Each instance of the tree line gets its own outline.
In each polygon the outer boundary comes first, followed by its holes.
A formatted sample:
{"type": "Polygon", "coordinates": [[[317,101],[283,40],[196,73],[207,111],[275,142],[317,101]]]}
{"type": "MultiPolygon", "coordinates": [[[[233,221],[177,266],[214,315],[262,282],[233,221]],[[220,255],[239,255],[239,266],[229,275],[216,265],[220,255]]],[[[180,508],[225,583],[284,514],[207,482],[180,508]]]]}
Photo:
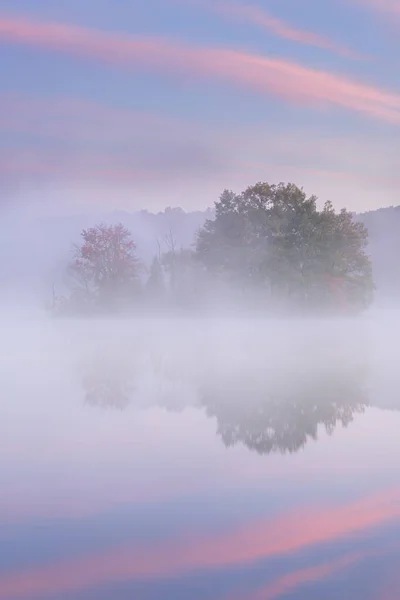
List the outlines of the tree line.
{"type": "Polygon", "coordinates": [[[138,260],[136,244],[131,233],[123,224],[111,225],[100,224],[81,232],[81,244],[75,247],[74,255],[68,268],[70,294],[62,298],[53,297],[53,309],[60,312],[85,312],[129,310],[139,306],[149,309],[172,307],[198,308],[229,303],[266,310],[337,311],[354,312],[368,307],[372,300],[374,288],[371,260],[367,253],[368,230],[345,209],[336,212],[329,201],[319,210],[316,196],[307,196],[303,190],[293,184],[271,184],[259,182],[238,194],[226,189],[215,203],[215,215],[199,230],[191,248],[178,248],[171,231],[148,267],[138,260]]]}

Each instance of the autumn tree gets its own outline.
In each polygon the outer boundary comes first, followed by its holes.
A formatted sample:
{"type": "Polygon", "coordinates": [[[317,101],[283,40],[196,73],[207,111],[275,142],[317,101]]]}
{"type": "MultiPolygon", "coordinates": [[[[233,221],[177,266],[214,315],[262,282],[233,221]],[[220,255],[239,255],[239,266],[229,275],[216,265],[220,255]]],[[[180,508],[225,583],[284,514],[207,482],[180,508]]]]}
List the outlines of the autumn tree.
{"type": "Polygon", "coordinates": [[[75,256],[69,268],[70,273],[75,281],[74,290],[74,296],[82,301],[93,303],[107,308],[131,299],[136,289],[140,266],[136,253],[136,245],[129,230],[120,223],[115,225],[100,224],[96,226],[82,231],[82,244],[75,247],[75,256]]]}
{"type": "Polygon", "coordinates": [[[345,210],[336,213],[331,203],[327,202],[322,210],[318,210],[316,196],[307,197],[303,190],[292,184],[271,185],[267,183],[258,183],[239,194],[225,190],[215,205],[215,219],[208,220],[198,234],[196,249],[196,255],[208,270],[230,282],[248,289],[266,289],[273,296],[306,306],[341,306],[349,308],[366,306],[371,300],[373,288],[371,262],[366,252],[368,233],[363,225],[354,221],[352,214],[345,210]]]}

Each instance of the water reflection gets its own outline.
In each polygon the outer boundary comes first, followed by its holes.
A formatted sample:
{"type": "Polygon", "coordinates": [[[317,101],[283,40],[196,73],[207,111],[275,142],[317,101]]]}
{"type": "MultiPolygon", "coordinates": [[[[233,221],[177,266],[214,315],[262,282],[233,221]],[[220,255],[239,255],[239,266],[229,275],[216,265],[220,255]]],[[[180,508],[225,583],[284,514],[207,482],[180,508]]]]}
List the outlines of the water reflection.
{"type": "Polygon", "coordinates": [[[81,380],[84,391],[84,402],[89,405],[104,408],[113,408],[121,410],[125,409],[132,400],[135,389],[135,363],[129,360],[126,356],[115,353],[103,353],[94,356],[92,360],[86,361],[81,368],[81,380]]]}
{"type": "Polygon", "coordinates": [[[338,426],[347,427],[357,414],[363,413],[369,404],[367,380],[368,373],[365,361],[344,359],[338,347],[321,361],[321,350],[317,367],[315,352],[308,350],[296,361],[281,363],[276,360],[267,366],[261,364],[248,355],[245,361],[230,355],[230,363],[214,356],[211,360],[198,362],[196,355],[189,360],[190,346],[186,354],[186,369],[182,369],[182,357],[152,349],[138,353],[126,348],[105,346],[102,352],[97,351],[94,358],[87,355],[80,365],[85,404],[107,408],[125,409],[131,404],[133,408],[162,407],[169,411],[181,410],[189,406],[198,408],[217,422],[217,434],[227,448],[240,443],[259,454],[280,453],[293,453],[303,448],[309,441],[317,439],[321,427],[330,436],[338,426]]]}
{"type": "Polygon", "coordinates": [[[400,413],[387,413],[373,407],[387,403],[390,386],[394,397],[398,370],[386,357],[371,362],[354,330],[335,336],[333,330],[317,335],[315,326],[285,327],[285,331],[259,331],[251,324],[220,328],[211,323],[205,333],[197,324],[184,334],[181,326],[122,324],[120,329],[114,324],[63,330],[32,366],[33,350],[26,353],[20,378],[14,377],[26,343],[4,353],[9,365],[4,406],[0,472],[0,599],[41,600],[104,600],[176,598],[195,600],[258,600],[383,599],[398,591],[398,540],[400,524],[400,483],[398,466],[400,413]],[[236,447],[227,453],[223,444],[236,447]]]}
{"type": "Polygon", "coordinates": [[[202,401],[209,416],[217,418],[218,433],[226,447],[242,443],[248,448],[260,454],[268,454],[272,452],[293,453],[304,447],[309,440],[317,440],[319,426],[323,426],[328,434],[332,434],[338,425],[348,426],[356,414],[364,411],[369,402],[365,384],[358,374],[344,370],[339,373],[332,369],[325,372],[314,372],[290,373],[271,383],[262,379],[257,382],[253,380],[247,381],[242,377],[232,377],[224,386],[215,382],[214,387],[210,382],[206,385],[202,395],[202,401]]]}

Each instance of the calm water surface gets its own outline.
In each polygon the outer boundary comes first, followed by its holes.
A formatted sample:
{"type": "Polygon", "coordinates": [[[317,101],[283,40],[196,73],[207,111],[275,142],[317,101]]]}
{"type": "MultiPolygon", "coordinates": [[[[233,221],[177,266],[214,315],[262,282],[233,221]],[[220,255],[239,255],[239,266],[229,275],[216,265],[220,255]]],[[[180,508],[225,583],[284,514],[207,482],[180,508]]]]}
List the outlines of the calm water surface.
{"type": "Polygon", "coordinates": [[[103,322],[78,323],[4,322],[1,346],[0,452],[0,599],[98,600],[141,599],[290,600],[394,600],[400,597],[400,376],[396,338],[399,321],[393,318],[380,320],[368,318],[355,322],[304,322],[272,323],[259,320],[103,322]]]}

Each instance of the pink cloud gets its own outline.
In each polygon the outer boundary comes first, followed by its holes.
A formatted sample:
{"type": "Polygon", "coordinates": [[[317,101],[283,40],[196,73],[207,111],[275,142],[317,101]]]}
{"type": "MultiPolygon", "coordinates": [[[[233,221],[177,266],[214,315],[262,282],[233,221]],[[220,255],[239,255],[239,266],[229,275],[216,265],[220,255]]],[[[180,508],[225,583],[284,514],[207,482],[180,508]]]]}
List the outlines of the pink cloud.
{"type": "Polygon", "coordinates": [[[163,75],[182,76],[192,79],[211,79],[218,82],[232,84],[268,96],[276,96],[290,102],[308,105],[330,105],[361,113],[385,121],[400,123],[400,94],[390,92],[375,86],[362,83],[347,77],[316,69],[312,69],[290,61],[251,54],[242,51],[217,48],[199,47],[160,38],[140,37],[131,37],[68,25],[36,21],[13,17],[2,17],[0,21],[0,39],[9,43],[30,45],[136,70],[152,70],[163,75]]]}
{"type": "Polygon", "coordinates": [[[233,2],[227,3],[221,3],[215,2],[206,6],[208,8],[222,14],[226,17],[248,22],[265,29],[277,36],[292,41],[330,51],[337,54],[350,58],[360,58],[360,56],[346,47],[342,46],[319,34],[293,27],[285,21],[274,16],[264,9],[257,6],[253,6],[248,4],[238,4],[233,2]]]}
{"type": "MultiPolygon", "coordinates": [[[[20,597],[53,593],[65,593],[107,583],[145,578],[179,575],[198,569],[213,569],[248,564],[254,561],[284,554],[325,542],[333,541],[352,534],[356,534],[400,518],[400,490],[393,490],[338,507],[295,511],[270,520],[255,522],[235,531],[211,536],[179,538],[154,547],[144,547],[136,546],[116,548],[111,552],[87,556],[53,565],[16,572],[0,576],[0,598],[6,600],[20,597]]],[[[326,565],[321,571],[310,570],[276,582],[268,598],[273,598],[279,589],[289,588],[321,575],[327,576],[332,568],[326,565]]],[[[347,564],[348,558],[332,567],[342,568],[347,564]]]]}
{"type": "Polygon", "coordinates": [[[110,154],[63,153],[56,150],[47,151],[26,149],[21,151],[13,152],[1,157],[0,176],[11,179],[16,178],[55,180],[86,181],[120,182],[122,184],[150,181],[155,172],[150,166],[138,168],[119,165],[117,159],[110,154]]]}
{"type": "Polygon", "coordinates": [[[399,600],[400,581],[400,577],[398,573],[397,573],[387,579],[384,583],[379,593],[375,596],[374,596],[373,600],[399,600]]]}
{"type": "MultiPolygon", "coordinates": [[[[179,175],[180,179],[185,177],[186,169],[182,170],[181,165],[187,162],[189,148],[204,148],[203,153],[210,157],[219,154],[219,172],[232,181],[237,177],[244,179],[254,171],[273,167],[298,174],[308,173],[320,177],[356,181],[360,181],[360,173],[308,168],[303,165],[281,165],[276,162],[272,165],[241,160],[240,156],[232,156],[224,144],[224,130],[210,132],[202,124],[148,112],[123,109],[76,97],[53,96],[48,98],[37,96],[24,96],[13,93],[1,93],[0,98],[2,109],[0,116],[0,130],[23,136],[21,146],[1,154],[0,172],[4,178],[20,178],[27,180],[110,182],[128,185],[151,182],[156,179],[179,175]],[[184,157],[176,145],[177,136],[183,146],[184,157]],[[171,162],[176,151],[175,170],[171,162]],[[42,144],[50,140],[51,147],[42,144]]],[[[203,164],[199,153],[193,157],[198,163],[198,173],[205,172],[207,165],[203,164]]],[[[364,174],[361,179],[364,183],[382,183],[364,174]]],[[[213,169],[210,164],[208,174],[212,175],[213,169]]]]}
{"type": "Polygon", "coordinates": [[[129,139],[139,131],[147,131],[151,128],[164,129],[183,128],[188,125],[177,119],[143,111],[132,111],[114,107],[77,97],[42,97],[28,96],[12,93],[0,93],[0,104],[2,108],[0,115],[0,128],[14,132],[39,134],[60,139],[72,139],[97,141],[103,139],[111,142],[129,139]]]}
{"type": "Polygon", "coordinates": [[[396,174],[389,174],[384,173],[374,174],[368,171],[367,165],[364,170],[355,171],[350,168],[347,170],[341,170],[326,168],[316,168],[303,165],[283,165],[275,164],[274,167],[280,167],[283,171],[287,171],[296,176],[303,176],[307,175],[311,176],[315,179],[324,180],[328,182],[336,182],[346,184],[352,184],[364,186],[377,186],[392,187],[397,189],[400,184],[400,176],[396,174]]]}
{"type": "Polygon", "coordinates": [[[2,93],[0,97],[1,110],[0,119],[0,131],[13,133],[19,143],[6,151],[0,151],[0,174],[6,179],[22,178],[26,180],[97,181],[125,184],[149,183],[158,178],[175,178],[178,172],[181,178],[227,171],[226,157],[220,155],[211,147],[203,128],[192,122],[147,112],[115,108],[103,104],[77,98],[60,97],[42,98],[2,93]]]}
{"type": "Polygon", "coordinates": [[[333,561],[316,566],[297,570],[289,573],[279,578],[272,583],[260,589],[253,593],[248,593],[244,596],[235,595],[225,600],[273,600],[301,586],[306,583],[310,583],[330,577],[336,573],[349,567],[366,557],[366,553],[353,553],[345,556],[335,561],[333,561]]]}
{"type": "Polygon", "coordinates": [[[98,183],[106,185],[134,188],[142,185],[151,187],[155,184],[169,182],[175,183],[177,179],[185,185],[199,177],[211,179],[226,176],[236,166],[233,160],[228,166],[223,156],[217,156],[210,147],[208,156],[206,147],[198,147],[187,144],[180,147],[175,147],[171,138],[171,145],[168,152],[167,140],[163,139],[154,154],[151,150],[144,156],[136,149],[125,149],[124,154],[111,146],[98,150],[90,150],[73,147],[68,149],[26,147],[5,152],[0,152],[0,177],[11,184],[16,181],[24,181],[31,185],[37,183],[58,183],[64,187],[66,183],[75,184],[86,183],[90,185],[98,183]]]}
{"type": "Polygon", "coordinates": [[[400,0],[353,0],[359,4],[387,14],[391,14],[400,15],[400,0]]]}

